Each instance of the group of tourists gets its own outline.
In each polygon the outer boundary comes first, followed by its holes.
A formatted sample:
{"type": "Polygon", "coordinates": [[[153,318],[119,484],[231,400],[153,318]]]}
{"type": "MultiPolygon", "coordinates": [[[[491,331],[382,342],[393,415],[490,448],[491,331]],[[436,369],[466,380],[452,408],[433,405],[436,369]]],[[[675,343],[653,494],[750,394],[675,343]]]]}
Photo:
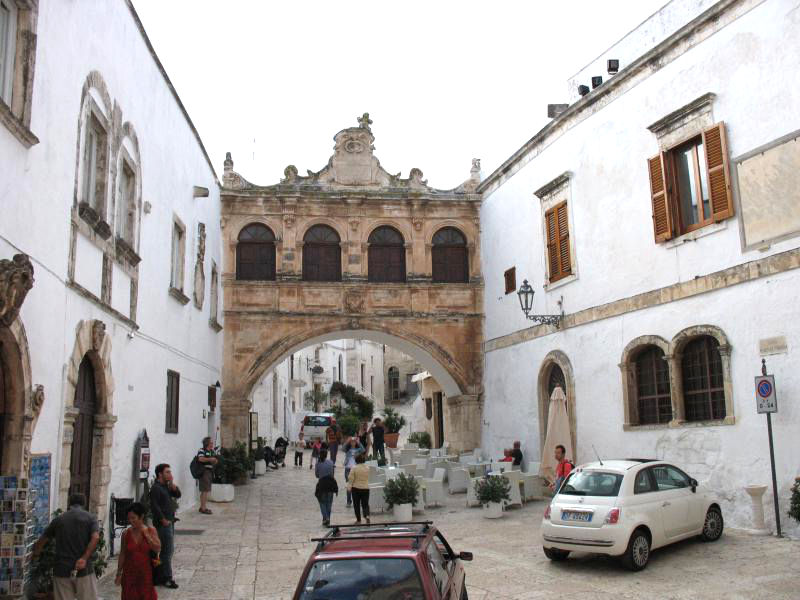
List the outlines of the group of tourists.
{"type": "Polygon", "coordinates": [[[361,524],[363,516],[367,523],[370,523],[369,500],[369,470],[365,463],[370,454],[375,460],[385,461],[385,426],[380,418],[376,418],[371,422],[363,422],[354,436],[345,436],[334,419],[326,430],[324,441],[318,439],[312,446],[310,468],[314,469],[317,480],[315,495],[319,503],[324,527],[329,525],[334,497],[339,491],[335,475],[336,460],[340,449],[344,452],[344,476],[346,483],[346,493],[347,507],[353,507],[357,524],[361,524]]]}
{"type": "MultiPolygon", "coordinates": [[[[115,582],[121,589],[121,600],[157,600],[156,584],[175,590],[179,586],[174,580],[172,568],[177,502],[181,495],[181,489],[174,483],[171,465],[162,463],[155,467],[155,481],[144,499],[148,503],[152,526],[147,524],[148,509],[143,502],[134,502],[127,506],[128,527],[122,532],[115,582]]],[[[96,581],[91,559],[100,539],[98,520],[87,509],[87,499],[82,493],[69,495],[68,510],[52,520],[34,546],[32,559],[39,560],[43,549],[52,539],[55,543],[55,564],[53,570],[53,586],[54,600],[97,600],[96,581]]],[[[213,469],[218,460],[213,449],[212,438],[206,437],[195,459],[199,466],[197,474],[193,471],[200,490],[200,513],[212,514],[207,507],[208,495],[211,489],[213,469]]]]}

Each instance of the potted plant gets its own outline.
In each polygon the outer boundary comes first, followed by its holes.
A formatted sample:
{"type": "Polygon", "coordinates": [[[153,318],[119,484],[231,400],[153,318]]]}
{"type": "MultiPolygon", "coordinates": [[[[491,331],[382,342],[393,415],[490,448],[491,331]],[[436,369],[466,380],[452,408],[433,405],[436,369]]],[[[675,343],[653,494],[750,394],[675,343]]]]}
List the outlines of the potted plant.
{"type": "Polygon", "coordinates": [[[420,486],[418,481],[412,476],[401,472],[395,479],[387,479],[384,490],[384,496],[387,506],[393,509],[393,514],[395,522],[409,522],[412,518],[412,509],[417,503],[420,486]]]}
{"type": "Polygon", "coordinates": [[[384,411],[385,417],[383,421],[386,431],[384,438],[386,445],[391,448],[396,448],[400,430],[406,425],[406,418],[398,414],[394,409],[386,407],[384,411]]]}
{"type": "Polygon", "coordinates": [[[418,444],[419,448],[431,449],[432,444],[431,435],[427,432],[414,432],[409,435],[408,440],[409,443],[414,443],[418,444]]]}
{"type": "Polygon", "coordinates": [[[265,450],[264,437],[258,437],[257,442],[257,447],[253,454],[253,459],[255,462],[255,475],[262,475],[266,473],[265,450]]]}
{"type": "Polygon", "coordinates": [[[475,489],[477,497],[483,508],[485,518],[500,518],[502,515],[502,500],[510,500],[510,482],[505,478],[501,476],[492,476],[490,475],[475,482],[475,489]]]}
{"type": "Polygon", "coordinates": [[[231,502],[234,498],[234,485],[242,485],[246,483],[254,465],[244,442],[236,442],[232,448],[221,448],[216,457],[218,461],[214,466],[212,487],[209,498],[212,502],[231,502]]]}
{"type": "Polygon", "coordinates": [[[346,414],[337,420],[337,422],[344,436],[349,437],[355,436],[358,431],[360,423],[359,418],[351,412],[350,414],[346,414]]]}

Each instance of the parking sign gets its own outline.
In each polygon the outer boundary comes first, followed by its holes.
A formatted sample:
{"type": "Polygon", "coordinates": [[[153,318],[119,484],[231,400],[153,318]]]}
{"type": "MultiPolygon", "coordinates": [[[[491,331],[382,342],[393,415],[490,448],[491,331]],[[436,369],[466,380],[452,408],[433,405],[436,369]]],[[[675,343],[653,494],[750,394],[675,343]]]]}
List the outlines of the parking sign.
{"type": "Polygon", "coordinates": [[[777,413],[777,400],[774,380],[774,376],[770,375],[764,375],[755,377],[755,386],[757,405],[757,413],[777,413]]]}

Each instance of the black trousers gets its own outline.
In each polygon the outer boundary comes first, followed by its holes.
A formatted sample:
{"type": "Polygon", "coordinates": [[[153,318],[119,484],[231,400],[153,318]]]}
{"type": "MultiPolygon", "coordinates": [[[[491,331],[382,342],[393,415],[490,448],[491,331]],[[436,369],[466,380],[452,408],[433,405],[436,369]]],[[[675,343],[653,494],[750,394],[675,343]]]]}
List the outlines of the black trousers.
{"type": "Polygon", "coordinates": [[[302,466],[303,462],[303,452],[301,451],[295,451],[294,460],[294,465],[297,466],[302,466]]]}
{"type": "Polygon", "coordinates": [[[370,490],[368,489],[352,488],[352,494],[353,506],[357,522],[361,520],[362,510],[364,517],[368,518],[370,516],[369,505],[369,500],[370,490]]]}

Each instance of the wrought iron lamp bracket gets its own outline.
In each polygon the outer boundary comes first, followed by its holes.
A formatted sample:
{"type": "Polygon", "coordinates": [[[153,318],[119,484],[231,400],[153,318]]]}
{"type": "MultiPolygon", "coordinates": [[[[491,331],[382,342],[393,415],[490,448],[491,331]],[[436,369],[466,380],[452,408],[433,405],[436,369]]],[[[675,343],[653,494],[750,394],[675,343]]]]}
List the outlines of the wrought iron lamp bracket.
{"type": "Polygon", "coordinates": [[[565,315],[563,308],[563,297],[562,295],[558,302],[559,308],[561,308],[560,314],[554,315],[531,315],[527,314],[525,315],[527,319],[539,324],[548,325],[552,325],[559,329],[565,315]]]}

